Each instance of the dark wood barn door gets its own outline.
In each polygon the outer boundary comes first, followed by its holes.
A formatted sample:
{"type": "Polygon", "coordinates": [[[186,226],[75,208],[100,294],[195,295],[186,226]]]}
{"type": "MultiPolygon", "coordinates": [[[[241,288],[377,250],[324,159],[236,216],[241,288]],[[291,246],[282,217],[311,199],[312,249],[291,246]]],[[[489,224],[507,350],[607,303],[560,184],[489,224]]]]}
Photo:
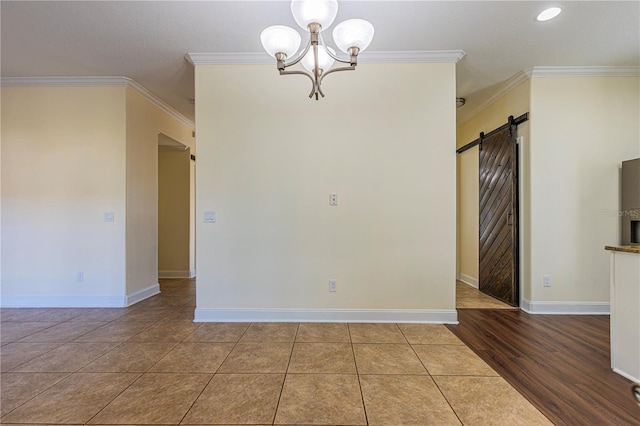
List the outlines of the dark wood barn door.
{"type": "Polygon", "coordinates": [[[513,306],[519,305],[518,283],[518,192],[517,145],[515,139],[515,126],[508,126],[503,130],[491,132],[486,138],[481,134],[479,157],[479,205],[480,222],[479,229],[479,290],[513,306]]]}

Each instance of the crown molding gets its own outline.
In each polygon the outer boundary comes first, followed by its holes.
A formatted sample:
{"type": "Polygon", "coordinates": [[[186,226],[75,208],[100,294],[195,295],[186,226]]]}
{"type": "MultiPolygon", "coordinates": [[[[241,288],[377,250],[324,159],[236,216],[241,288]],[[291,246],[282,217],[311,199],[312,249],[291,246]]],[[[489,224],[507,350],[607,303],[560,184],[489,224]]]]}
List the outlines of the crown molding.
{"type": "Polygon", "coordinates": [[[576,66],[536,66],[522,71],[530,78],[559,77],[587,77],[591,76],[614,77],[635,77],[640,76],[640,66],[576,66]]]}
{"type": "MultiPolygon", "coordinates": [[[[458,62],[466,53],[461,50],[445,50],[443,51],[368,51],[362,54],[358,59],[359,63],[427,63],[458,62]]],[[[256,53],[188,53],[185,57],[187,61],[193,65],[245,65],[249,64],[256,65],[271,65],[275,63],[275,60],[265,53],[260,52],[256,53]]]]}
{"type": "Polygon", "coordinates": [[[276,60],[264,52],[253,52],[251,53],[188,53],[185,57],[190,64],[195,65],[274,65],[276,60]]]}
{"type": "Polygon", "coordinates": [[[195,128],[194,122],[188,119],[134,80],[123,76],[100,76],[96,77],[88,76],[79,76],[77,77],[4,77],[0,78],[0,85],[3,87],[126,87],[135,91],[152,104],[178,121],[187,126],[192,130],[195,128]]]}
{"type": "Polygon", "coordinates": [[[470,120],[498,99],[517,87],[524,82],[531,78],[525,69],[524,71],[519,72],[501,84],[497,90],[491,96],[475,107],[468,113],[464,115],[462,119],[457,122],[457,126],[463,125],[465,123],[470,120]]]}
{"type": "Polygon", "coordinates": [[[640,77],[640,66],[585,66],[581,67],[577,66],[535,66],[521,71],[501,84],[493,94],[463,117],[457,124],[459,126],[467,122],[498,99],[506,94],[528,79],[535,78],[549,78],[553,77],[557,78],[582,77],[640,77]]]}
{"type": "Polygon", "coordinates": [[[145,88],[135,81],[131,79],[126,78],[128,81],[127,87],[128,87],[134,90],[144,98],[164,112],[178,121],[187,126],[193,131],[195,128],[194,122],[190,120],[181,114],[145,88]]]}

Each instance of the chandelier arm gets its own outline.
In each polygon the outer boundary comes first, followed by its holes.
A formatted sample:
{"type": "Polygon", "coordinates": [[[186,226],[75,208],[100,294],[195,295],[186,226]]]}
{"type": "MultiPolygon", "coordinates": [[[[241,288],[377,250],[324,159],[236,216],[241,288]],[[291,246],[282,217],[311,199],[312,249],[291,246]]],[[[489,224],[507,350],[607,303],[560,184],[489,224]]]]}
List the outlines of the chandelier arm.
{"type": "Polygon", "coordinates": [[[316,95],[316,100],[317,98],[317,93],[320,92],[321,94],[320,87],[320,74],[318,56],[318,45],[314,43],[313,47],[314,61],[314,91],[316,95]]]}
{"type": "Polygon", "coordinates": [[[316,91],[316,82],[311,74],[304,71],[284,71],[280,70],[280,75],[294,75],[294,74],[307,76],[311,80],[312,84],[312,88],[311,92],[309,96],[311,98],[314,94],[316,91]]]}
{"type": "Polygon", "coordinates": [[[330,69],[330,70],[325,73],[322,74],[319,79],[318,86],[320,86],[324,77],[332,73],[340,71],[344,71],[355,70],[357,66],[353,66],[343,67],[330,69]]]}
{"type": "Polygon", "coordinates": [[[322,33],[320,33],[319,36],[320,41],[323,47],[324,47],[327,54],[336,61],[343,63],[351,64],[351,60],[345,60],[340,58],[332,53],[331,52],[327,47],[322,36],[322,33]]]}
{"type": "Polygon", "coordinates": [[[299,55],[296,59],[289,63],[284,65],[285,67],[286,68],[294,65],[301,61],[309,50],[311,46],[311,40],[310,37],[304,49],[299,55]]]}

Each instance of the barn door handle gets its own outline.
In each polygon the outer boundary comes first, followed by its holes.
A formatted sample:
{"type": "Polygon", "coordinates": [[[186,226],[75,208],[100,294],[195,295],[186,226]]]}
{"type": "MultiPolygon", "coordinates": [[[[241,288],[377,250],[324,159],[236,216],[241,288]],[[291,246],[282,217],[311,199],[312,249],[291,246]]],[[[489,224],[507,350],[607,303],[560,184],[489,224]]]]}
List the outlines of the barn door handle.
{"type": "Polygon", "coordinates": [[[513,214],[510,212],[509,214],[508,212],[507,225],[511,226],[512,224],[512,218],[513,214]]]}

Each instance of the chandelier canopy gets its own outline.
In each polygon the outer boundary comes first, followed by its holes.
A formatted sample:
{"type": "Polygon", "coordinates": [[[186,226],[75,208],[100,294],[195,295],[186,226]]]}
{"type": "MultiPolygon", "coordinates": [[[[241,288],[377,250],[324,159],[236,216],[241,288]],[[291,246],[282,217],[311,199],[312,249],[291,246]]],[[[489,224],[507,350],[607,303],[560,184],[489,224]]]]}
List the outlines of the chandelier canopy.
{"type": "Polygon", "coordinates": [[[308,40],[305,47],[294,57],[301,46],[301,36],[296,30],[290,27],[279,25],[271,26],[263,30],[260,37],[264,48],[268,54],[275,58],[280,75],[300,74],[309,77],[312,82],[312,89],[309,97],[319,99],[319,95],[324,97],[321,87],[322,80],[328,74],[339,71],[356,70],[358,54],[366,49],[371,42],[374,34],[374,26],[369,22],[362,19],[350,19],[337,24],[333,31],[333,37],[336,47],[349,56],[346,60],[337,56],[335,50],[325,44],[323,37],[323,31],[329,27],[334,21],[338,11],[338,0],[291,0],[291,11],[296,22],[300,27],[308,32],[308,40]],[[285,70],[299,62],[306,71],[300,70],[285,70]],[[335,62],[349,64],[346,66],[331,68],[335,62]],[[287,63],[287,58],[293,58],[287,63]]]}

